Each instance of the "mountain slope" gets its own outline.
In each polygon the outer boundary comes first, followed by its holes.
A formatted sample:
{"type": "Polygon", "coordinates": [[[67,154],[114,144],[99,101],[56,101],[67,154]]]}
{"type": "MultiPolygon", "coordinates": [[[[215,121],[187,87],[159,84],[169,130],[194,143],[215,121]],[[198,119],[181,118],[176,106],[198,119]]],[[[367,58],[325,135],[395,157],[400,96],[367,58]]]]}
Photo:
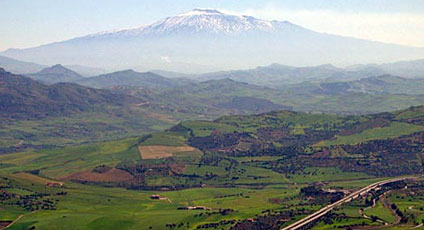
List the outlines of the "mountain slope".
{"type": "Polygon", "coordinates": [[[424,57],[424,49],[387,44],[315,32],[287,22],[261,20],[253,17],[225,14],[216,10],[197,9],[172,17],[166,18],[150,25],[135,28],[95,34],[23,50],[11,49],[0,54],[22,60],[49,64],[61,62],[68,65],[81,64],[96,66],[122,68],[131,68],[137,66],[142,66],[148,69],[154,69],[173,68],[168,70],[178,70],[183,67],[181,62],[192,66],[192,71],[198,71],[204,66],[213,66],[217,69],[240,68],[256,66],[276,62],[294,65],[314,65],[326,63],[342,64],[373,63],[391,62],[399,60],[416,59],[424,57]]]}
{"type": "Polygon", "coordinates": [[[3,68],[17,74],[27,74],[36,72],[41,70],[47,66],[40,65],[35,63],[21,61],[6,57],[2,56],[0,56],[0,68],[3,68]]]}

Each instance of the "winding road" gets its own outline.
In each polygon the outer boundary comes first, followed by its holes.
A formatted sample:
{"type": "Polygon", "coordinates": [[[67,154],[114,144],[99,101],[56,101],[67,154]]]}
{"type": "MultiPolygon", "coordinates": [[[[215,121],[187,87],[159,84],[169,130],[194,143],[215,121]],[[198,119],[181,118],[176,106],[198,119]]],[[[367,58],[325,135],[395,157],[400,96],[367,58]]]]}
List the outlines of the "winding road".
{"type": "Polygon", "coordinates": [[[306,226],[307,225],[317,220],[328,213],[329,212],[334,208],[350,201],[357,198],[361,195],[363,195],[368,192],[382,185],[398,181],[403,181],[403,180],[415,178],[415,177],[410,176],[412,177],[407,177],[395,178],[381,181],[377,182],[360,189],[352,193],[338,201],[326,206],[322,208],[316,212],[284,228],[281,229],[284,230],[296,230],[306,226]]]}

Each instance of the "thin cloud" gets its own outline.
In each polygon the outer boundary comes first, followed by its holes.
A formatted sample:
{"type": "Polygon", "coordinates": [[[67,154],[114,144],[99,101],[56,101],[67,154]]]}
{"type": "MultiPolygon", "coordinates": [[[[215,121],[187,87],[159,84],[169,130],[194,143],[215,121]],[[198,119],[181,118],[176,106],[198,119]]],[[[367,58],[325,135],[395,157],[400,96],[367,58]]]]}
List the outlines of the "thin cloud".
{"type": "Polygon", "coordinates": [[[299,25],[319,32],[323,32],[383,42],[412,46],[424,47],[424,15],[409,13],[391,13],[347,12],[338,12],[330,10],[296,10],[280,8],[274,5],[268,5],[263,8],[253,9],[249,9],[242,11],[235,11],[221,10],[227,13],[231,13],[241,15],[250,15],[258,18],[270,20],[286,20],[299,25]]]}

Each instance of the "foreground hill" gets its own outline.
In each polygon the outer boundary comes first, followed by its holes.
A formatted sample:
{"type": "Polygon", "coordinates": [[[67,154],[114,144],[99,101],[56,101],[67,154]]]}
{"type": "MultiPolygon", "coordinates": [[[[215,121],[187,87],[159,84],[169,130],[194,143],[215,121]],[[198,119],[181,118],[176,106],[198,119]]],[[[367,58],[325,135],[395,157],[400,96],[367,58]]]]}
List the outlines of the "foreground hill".
{"type": "Polygon", "coordinates": [[[319,114],[310,114],[285,111],[246,116],[234,116],[222,117],[212,122],[206,121],[191,121],[183,122],[164,133],[153,135],[142,142],[142,146],[156,145],[173,146],[179,146],[185,143],[205,153],[199,164],[212,165],[216,166],[225,158],[276,157],[281,160],[264,160],[258,163],[252,162],[248,165],[267,168],[288,175],[308,167],[335,167],[346,172],[357,172],[378,176],[388,176],[421,173],[423,169],[420,159],[422,154],[424,125],[424,107],[420,106],[396,112],[359,116],[343,116],[319,114]],[[403,162],[398,162],[397,158],[402,158],[403,162]]]}
{"type": "MultiPolygon", "coordinates": [[[[56,149],[32,151],[0,155],[0,184],[2,189],[0,207],[3,211],[0,220],[9,223],[19,217],[14,227],[46,229],[56,226],[66,229],[106,229],[119,227],[125,229],[199,229],[217,228],[227,230],[242,229],[266,229],[277,230],[351,193],[359,188],[391,177],[421,174],[423,170],[424,122],[424,106],[399,111],[359,116],[345,116],[279,111],[247,116],[225,116],[213,121],[184,121],[166,131],[137,137],[56,149]]],[[[418,176],[415,181],[404,181],[381,186],[332,211],[317,222],[315,226],[326,229],[365,227],[378,227],[387,230],[396,225],[401,229],[420,228],[416,215],[424,204],[421,199],[424,191],[424,183],[418,176]],[[371,213],[378,222],[366,217],[371,213]]]]}
{"type": "Polygon", "coordinates": [[[350,175],[360,175],[366,177],[382,177],[421,173],[423,169],[421,160],[424,141],[424,106],[393,112],[359,116],[346,116],[302,113],[289,111],[278,111],[246,116],[225,116],[213,121],[184,121],[166,131],[129,139],[104,144],[110,146],[121,146],[121,150],[112,158],[108,158],[69,163],[63,166],[58,174],[56,165],[49,166],[52,160],[57,164],[84,156],[91,147],[87,146],[71,147],[61,150],[63,155],[52,155],[40,161],[28,162],[27,169],[39,170],[40,175],[58,179],[63,178],[80,182],[91,181],[101,185],[102,180],[81,179],[81,174],[89,170],[97,171],[96,167],[101,165],[126,171],[133,176],[131,181],[114,181],[127,188],[150,189],[163,189],[197,187],[205,183],[212,186],[229,185],[264,186],[270,183],[285,181],[313,168],[331,168],[350,175]],[[80,151],[82,155],[69,155],[73,150],[80,151]],[[258,177],[252,180],[251,176],[258,177]]]}

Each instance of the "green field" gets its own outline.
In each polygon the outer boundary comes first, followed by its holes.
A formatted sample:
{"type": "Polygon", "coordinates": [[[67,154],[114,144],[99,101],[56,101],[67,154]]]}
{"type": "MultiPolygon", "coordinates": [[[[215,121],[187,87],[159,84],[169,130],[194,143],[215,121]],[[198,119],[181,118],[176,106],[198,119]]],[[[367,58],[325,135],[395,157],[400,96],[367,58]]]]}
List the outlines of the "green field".
{"type": "Polygon", "coordinates": [[[390,212],[382,203],[383,202],[378,202],[376,206],[368,209],[364,210],[364,214],[368,215],[366,216],[371,216],[371,215],[375,216],[384,221],[387,223],[394,223],[395,221],[395,216],[393,216],[390,212]]]}
{"type": "Polygon", "coordinates": [[[415,125],[404,123],[398,122],[394,122],[388,127],[370,129],[357,134],[346,136],[338,136],[333,140],[326,141],[316,144],[320,146],[325,146],[346,144],[350,145],[372,140],[378,140],[392,138],[401,136],[406,135],[424,130],[424,126],[415,125]]]}

